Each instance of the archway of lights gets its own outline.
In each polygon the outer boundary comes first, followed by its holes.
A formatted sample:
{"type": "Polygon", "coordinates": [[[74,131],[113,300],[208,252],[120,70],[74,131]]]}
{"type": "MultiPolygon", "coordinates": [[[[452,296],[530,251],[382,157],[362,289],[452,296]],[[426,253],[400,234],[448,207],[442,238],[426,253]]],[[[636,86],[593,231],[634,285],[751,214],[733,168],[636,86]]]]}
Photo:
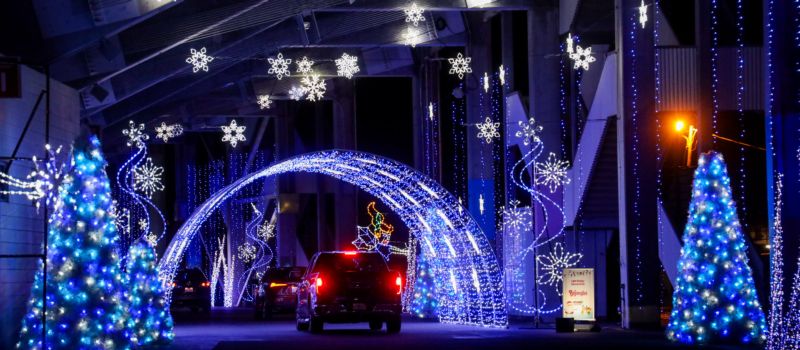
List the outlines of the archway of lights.
{"type": "Polygon", "coordinates": [[[352,184],[382,200],[397,213],[421,245],[421,252],[432,265],[439,307],[439,317],[441,322],[497,327],[507,327],[507,312],[504,294],[502,274],[495,254],[483,232],[467,210],[462,209],[456,198],[436,182],[404,164],[368,153],[334,150],[303,155],[275,164],[243,177],[214,194],[194,212],[176,233],[160,262],[161,278],[168,293],[171,293],[171,282],[185,250],[205,220],[223,203],[238,191],[257,180],[285,173],[304,172],[324,174],[352,184]]]}

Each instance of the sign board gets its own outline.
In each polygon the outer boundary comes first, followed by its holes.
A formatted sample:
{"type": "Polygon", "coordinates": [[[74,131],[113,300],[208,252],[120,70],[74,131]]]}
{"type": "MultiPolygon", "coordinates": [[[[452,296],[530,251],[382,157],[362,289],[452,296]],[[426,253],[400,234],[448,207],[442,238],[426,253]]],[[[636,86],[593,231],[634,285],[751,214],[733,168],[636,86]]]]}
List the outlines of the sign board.
{"type": "Polygon", "coordinates": [[[594,268],[573,268],[573,269],[563,269],[563,289],[562,297],[564,318],[572,318],[577,321],[595,321],[595,293],[594,272],[594,268]]]}

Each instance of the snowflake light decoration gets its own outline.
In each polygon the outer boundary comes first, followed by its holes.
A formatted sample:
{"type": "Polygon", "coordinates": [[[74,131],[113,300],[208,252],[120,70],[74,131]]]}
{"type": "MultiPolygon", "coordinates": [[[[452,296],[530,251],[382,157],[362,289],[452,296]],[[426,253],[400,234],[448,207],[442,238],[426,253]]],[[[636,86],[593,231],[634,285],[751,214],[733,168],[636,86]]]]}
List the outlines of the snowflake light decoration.
{"type": "Polygon", "coordinates": [[[260,239],[265,242],[274,237],[275,237],[275,225],[270,223],[266,223],[258,227],[258,229],[257,234],[260,239]]]}
{"type": "Polygon", "coordinates": [[[120,208],[116,200],[115,199],[109,213],[114,220],[116,226],[122,237],[127,237],[130,233],[131,229],[130,224],[131,219],[130,214],[130,210],[124,207],[120,208]]]}
{"type": "Polygon", "coordinates": [[[471,57],[465,57],[459,52],[455,58],[449,58],[448,61],[451,65],[449,72],[449,74],[453,74],[458,75],[459,79],[463,79],[464,75],[468,73],[472,73],[472,70],[470,66],[471,61],[471,57]]]}
{"type": "Polygon", "coordinates": [[[647,6],[644,2],[644,0],[641,0],[641,4],[638,8],[639,12],[639,23],[641,24],[642,28],[645,28],[646,23],[648,19],[647,12],[647,6]]]}
{"type": "Polygon", "coordinates": [[[190,49],[190,56],[185,61],[193,66],[193,73],[196,73],[201,70],[208,73],[209,69],[208,64],[215,59],[214,57],[206,54],[206,48],[202,47],[200,50],[196,50],[193,48],[190,49]]]}
{"type": "Polygon", "coordinates": [[[145,229],[146,231],[149,225],[148,221],[144,219],[140,219],[138,222],[138,227],[139,225],[140,230],[144,231],[145,229]]]}
{"type": "Polygon", "coordinates": [[[134,168],[134,179],[133,186],[134,190],[143,192],[148,198],[152,198],[152,194],[157,191],[163,191],[165,187],[164,186],[161,179],[164,171],[164,168],[153,164],[152,158],[148,157],[144,164],[134,168]]]}
{"type": "Polygon", "coordinates": [[[312,75],[311,77],[307,76],[302,78],[301,83],[303,86],[303,91],[307,94],[306,99],[310,101],[316,101],[321,100],[323,96],[326,91],[326,87],[325,80],[320,78],[318,75],[312,75]]]}
{"type": "Polygon", "coordinates": [[[432,102],[429,102],[428,111],[429,120],[434,121],[435,114],[434,113],[434,106],[432,102]]]}
{"type": "Polygon", "coordinates": [[[535,164],[535,184],[547,186],[552,194],[559,187],[570,183],[570,179],[567,175],[567,168],[569,163],[566,161],[558,159],[555,153],[551,152],[550,153],[546,162],[535,164]]]}
{"type": "Polygon", "coordinates": [[[302,87],[294,86],[288,91],[288,94],[289,98],[295,101],[299,101],[300,100],[305,96],[305,91],[302,87]]]}
{"type": "Polygon", "coordinates": [[[264,95],[259,95],[257,98],[257,102],[261,110],[270,108],[273,101],[270,99],[270,95],[266,94],[264,95]]]}
{"type": "Polygon", "coordinates": [[[404,44],[409,46],[414,47],[421,42],[421,32],[413,27],[407,27],[405,31],[403,32],[402,36],[404,44]]]}
{"type": "Polygon", "coordinates": [[[483,82],[483,87],[485,92],[488,93],[490,86],[490,84],[488,74],[487,72],[484,73],[483,82]]]}
{"type": "Polygon", "coordinates": [[[575,52],[570,54],[570,58],[574,61],[574,69],[582,68],[584,70],[589,70],[589,64],[595,62],[596,58],[592,56],[591,47],[583,48],[579,45],[575,47],[575,52]]]}
{"type": "Polygon", "coordinates": [[[566,39],[566,51],[569,55],[570,54],[574,53],[574,40],[571,35],[571,33],[568,33],[568,37],[566,39]]]}
{"type": "Polygon", "coordinates": [[[301,59],[296,61],[297,68],[296,72],[303,74],[309,74],[313,73],[313,69],[312,66],[313,66],[315,62],[309,59],[305,56],[304,55],[301,59]]]}
{"type": "Polygon", "coordinates": [[[183,131],[183,127],[179,124],[174,124],[168,125],[163,121],[160,126],[156,126],[155,130],[156,132],[156,138],[162,139],[161,140],[166,143],[170,139],[182,135],[183,131]]]}
{"type": "MultiPolygon", "coordinates": [[[[536,259],[542,271],[542,273],[538,279],[539,283],[551,286],[559,286],[563,278],[563,270],[577,265],[583,257],[583,255],[579,253],[568,253],[560,242],[556,242],[553,247],[553,249],[549,254],[536,256],[536,259]]],[[[561,290],[557,288],[558,294],[561,295],[561,290]]]]}
{"type": "Polygon", "coordinates": [[[124,129],[122,132],[128,139],[126,143],[128,147],[133,147],[134,145],[139,148],[143,148],[145,141],[149,140],[149,135],[144,132],[145,128],[145,124],[141,123],[137,126],[132,120],[129,120],[129,125],[128,129],[124,129]]]}
{"type": "Polygon", "coordinates": [[[237,120],[232,120],[230,125],[224,126],[226,125],[220,126],[224,134],[222,141],[225,142],[229,142],[234,149],[240,141],[242,142],[246,141],[246,137],[244,136],[244,132],[247,126],[239,126],[236,121],[237,120]]]}
{"type": "Polygon", "coordinates": [[[527,146],[533,143],[540,143],[541,141],[539,134],[543,129],[543,127],[537,124],[535,118],[531,117],[527,123],[519,120],[518,125],[521,129],[516,132],[514,136],[523,138],[523,143],[527,146]]]}
{"type": "Polygon", "coordinates": [[[342,57],[335,60],[335,63],[337,67],[337,75],[345,77],[351,79],[355,73],[359,73],[360,69],[357,63],[358,59],[356,56],[352,56],[346,53],[343,53],[342,57]]]}
{"type": "Polygon", "coordinates": [[[478,138],[482,138],[488,144],[492,143],[493,138],[498,138],[501,136],[499,132],[500,122],[494,123],[490,117],[486,117],[485,122],[483,123],[477,123],[476,125],[480,132],[477,135],[478,138]]]}
{"type": "Polygon", "coordinates": [[[284,59],[282,53],[278,53],[276,58],[269,57],[268,61],[271,66],[268,71],[268,74],[272,74],[276,75],[277,79],[280,80],[285,76],[290,76],[291,72],[288,66],[292,63],[292,59],[284,59]]]}
{"type": "Polygon", "coordinates": [[[155,247],[157,245],[158,241],[158,236],[154,233],[151,232],[147,234],[144,237],[145,242],[147,242],[151,247],[155,247]]]}
{"type": "Polygon", "coordinates": [[[412,3],[410,6],[404,9],[405,16],[405,22],[414,24],[412,26],[418,26],[419,22],[425,21],[425,17],[423,16],[424,8],[419,6],[415,3],[412,3]]]}
{"type": "Polygon", "coordinates": [[[517,232],[525,232],[529,231],[533,228],[531,211],[529,207],[520,208],[517,206],[521,203],[517,200],[512,200],[507,207],[501,208],[504,225],[511,230],[517,232]]]}
{"type": "Polygon", "coordinates": [[[237,249],[238,253],[237,255],[239,259],[245,263],[249,263],[251,261],[255,260],[256,256],[256,247],[248,242],[243,243],[245,244],[240,245],[237,249]]]}

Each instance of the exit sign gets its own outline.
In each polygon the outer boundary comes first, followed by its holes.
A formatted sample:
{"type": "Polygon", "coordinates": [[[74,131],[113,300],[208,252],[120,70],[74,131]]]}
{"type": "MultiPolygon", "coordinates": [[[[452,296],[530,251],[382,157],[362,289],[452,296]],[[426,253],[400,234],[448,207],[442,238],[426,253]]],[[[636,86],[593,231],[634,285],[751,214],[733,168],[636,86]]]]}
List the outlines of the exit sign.
{"type": "Polygon", "coordinates": [[[21,93],[20,70],[18,64],[10,63],[0,63],[0,98],[21,98],[21,93]]]}

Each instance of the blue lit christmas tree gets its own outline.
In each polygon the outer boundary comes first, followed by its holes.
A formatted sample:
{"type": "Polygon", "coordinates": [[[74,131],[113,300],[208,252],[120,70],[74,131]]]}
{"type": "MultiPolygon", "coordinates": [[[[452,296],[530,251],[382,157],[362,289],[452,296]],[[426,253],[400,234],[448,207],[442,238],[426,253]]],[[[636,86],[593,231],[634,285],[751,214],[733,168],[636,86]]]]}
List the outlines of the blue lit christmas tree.
{"type": "Polygon", "coordinates": [[[438,304],[435,298],[435,289],[432,269],[423,254],[420,254],[416,274],[416,279],[414,285],[414,292],[410,307],[411,314],[419,318],[433,318],[437,317],[437,312],[438,304]]]}
{"type": "Polygon", "coordinates": [[[132,342],[139,346],[169,344],[174,337],[172,319],[159,276],[154,248],[148,243],[143,240],[139,240],[130,247],[127,260],[127,267],[128,285],[130,289],[129,302],[129,310],[133,323],[132,342]]]}
{"type": "Polygon", "coordinates": [[[54,207],[55,211],[49,220],[48,233],[47,280],[43,281],[41,269],[35,278],[29,310],[24,318],[18,348],[59,349],[130,349],[129,318],[123,305],[127,297],[124,276],[119,267],[119,258],[115,246],[117,235],[113,217],[109,213],[112,203],[109,183],[105,170],[106,162],[100,150],[100,141],[95,137],[82,137],[77,140],[73,151],[72,166],[59,190],[54,207]],[[42,344],[42,327],[41,318],[46,302],[46,343],[42,344]],[[47,287],[46,301],[42,299],[43,282],[47,287]]]}
{"type": "Polygon", "coordinates": [[[678,276],[673,297],[673,308],[666,334],[670,340],[688,343],[731,342],[760,343],[766,339],[767,328],[764,314],[760,307],[746,252],[746,245],[738,218],[725,163],[721,154],[710,152],[700,156],[695,175],[688,220],[683,234],[683,247],[678,265],[678,276]]]}

